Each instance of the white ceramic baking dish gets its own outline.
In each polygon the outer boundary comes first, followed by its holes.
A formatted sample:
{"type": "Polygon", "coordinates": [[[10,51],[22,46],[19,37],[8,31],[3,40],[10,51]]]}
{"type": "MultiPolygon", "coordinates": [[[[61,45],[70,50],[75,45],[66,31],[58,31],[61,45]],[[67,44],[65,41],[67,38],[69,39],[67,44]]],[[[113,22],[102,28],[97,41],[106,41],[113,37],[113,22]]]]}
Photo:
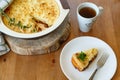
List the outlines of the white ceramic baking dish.
{"type": "Polygon", "coordinates": [[[1,15],[0,18],[0,31],[10,36],[16,37],[19,38],[27,38],[25,39],[30,38],[34,38],[42,36],[47,34],[51,32],[57,28],[59,27],[59,26],[64,20],[67,16],[69,12],[69,9],[64,9],[60,1],[61,0],[56,0],[56,1],[58,4],[60,10],[60,14],[58,18],[54,24],[52,24],[54,25],[50,27],[45,30],[44,30],[40,32],[28,34],[20,33],[14,31],[6,27],[2,21],[1,15]]]}

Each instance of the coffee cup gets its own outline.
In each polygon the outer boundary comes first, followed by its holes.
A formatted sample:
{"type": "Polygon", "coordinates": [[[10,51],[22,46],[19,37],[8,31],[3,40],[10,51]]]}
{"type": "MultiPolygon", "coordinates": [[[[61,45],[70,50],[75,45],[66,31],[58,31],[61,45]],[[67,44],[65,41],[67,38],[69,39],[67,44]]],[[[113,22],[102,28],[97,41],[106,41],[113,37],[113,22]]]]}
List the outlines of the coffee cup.
{"type": "Polygon", "coordinates": [[[77,17],[79,25],[80,31],[85,32],[89,32],[92,27],[93,24],[96,20],[99,15],[101,15],[101,14],[103,11],[103,7],[99,6],[99,8],[96,4],[89,2],[84,2],[80,4],[79,4],[77,8],[77,17]]]}

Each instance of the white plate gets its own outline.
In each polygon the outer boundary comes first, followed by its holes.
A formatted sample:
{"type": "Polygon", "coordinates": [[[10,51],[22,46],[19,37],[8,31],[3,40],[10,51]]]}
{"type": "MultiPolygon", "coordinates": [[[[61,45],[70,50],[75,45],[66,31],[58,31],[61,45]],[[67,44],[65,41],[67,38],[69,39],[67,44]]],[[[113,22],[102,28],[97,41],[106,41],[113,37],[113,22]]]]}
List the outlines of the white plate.
{"type": "Polygon", "coordinates": [[[99,39],[94,37],[84,36],[83,37],[79,37],[72,40],[64,46],[63,50],[62,51],[60,57],[60,65],[63,72],[66,76],[68,79],[73,80],[89,80],[90,77],[94,70],[95,70],[96,66],[97,65],[95,65],[97,61],[100,57],[102,53],[105,54],[109,54],[109,58],[107,60],[105,64],[102,68],[98,70],[94,78],[94,80],[108,80],[112,79],[112,78],[116,71],[117,66],[117,62],[115,54],[111,47],[106,43],[103,41],[99,39]],[[74,68],[74,67],[71,62],[71,58],[73,54],[77,52],[87,50],[91,48],[97,48],[99,52],[98,51],[98,55],[96,59],[90,64],[88,68],[81,72],[74,68]]]}

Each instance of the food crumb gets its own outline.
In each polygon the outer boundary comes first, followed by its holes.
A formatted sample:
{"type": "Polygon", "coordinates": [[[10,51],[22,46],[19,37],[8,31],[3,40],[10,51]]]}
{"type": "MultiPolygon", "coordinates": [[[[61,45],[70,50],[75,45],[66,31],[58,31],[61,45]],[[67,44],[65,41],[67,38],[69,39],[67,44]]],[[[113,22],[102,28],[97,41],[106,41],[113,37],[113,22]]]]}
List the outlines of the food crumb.
{"type": "Polygon", "coordinates": [[[5,59],[4,57],[3,62],[6,62],[6,58],[5,59]]]}
{"type": "Polygon", "coordinates": [[[52,63],[55,63],[55,59],[52,59],[52,63]]]}

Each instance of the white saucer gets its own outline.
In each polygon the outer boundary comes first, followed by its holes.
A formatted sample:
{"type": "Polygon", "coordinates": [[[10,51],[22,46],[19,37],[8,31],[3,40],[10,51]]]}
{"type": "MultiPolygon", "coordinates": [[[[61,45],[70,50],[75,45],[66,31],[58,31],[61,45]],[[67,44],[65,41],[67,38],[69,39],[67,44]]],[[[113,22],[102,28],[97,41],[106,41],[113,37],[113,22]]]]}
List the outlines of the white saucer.
{"type": "Polygon", "coordinates": [[[104,66],[100,69],[99,69],[94,77],[94,80],[108,80],[112,79],[112,78],[116,71],[117,67],[117,62],[115,54],[111,47],[106,43],[103,41],[99,39],[94,37],[84,36],[83,37],[79,37],[72,40],[65,45],[61,53],[60,58],[60,65],[63,72],[69,80],[89,80],[89,79],[91,75],[95,69],[96,67],[96,63],[97,61],[100,57],[102,53],[107,54],[109,54],[109,57],[104,66]],[[74,67],[71,62],[71,58],[74,53],[90,49],[91,48],[97,48],[99,52],[98,51],[98,55],[96,59],[90,64],[88,68],[81,72],[74,68],[74,67]]]}

